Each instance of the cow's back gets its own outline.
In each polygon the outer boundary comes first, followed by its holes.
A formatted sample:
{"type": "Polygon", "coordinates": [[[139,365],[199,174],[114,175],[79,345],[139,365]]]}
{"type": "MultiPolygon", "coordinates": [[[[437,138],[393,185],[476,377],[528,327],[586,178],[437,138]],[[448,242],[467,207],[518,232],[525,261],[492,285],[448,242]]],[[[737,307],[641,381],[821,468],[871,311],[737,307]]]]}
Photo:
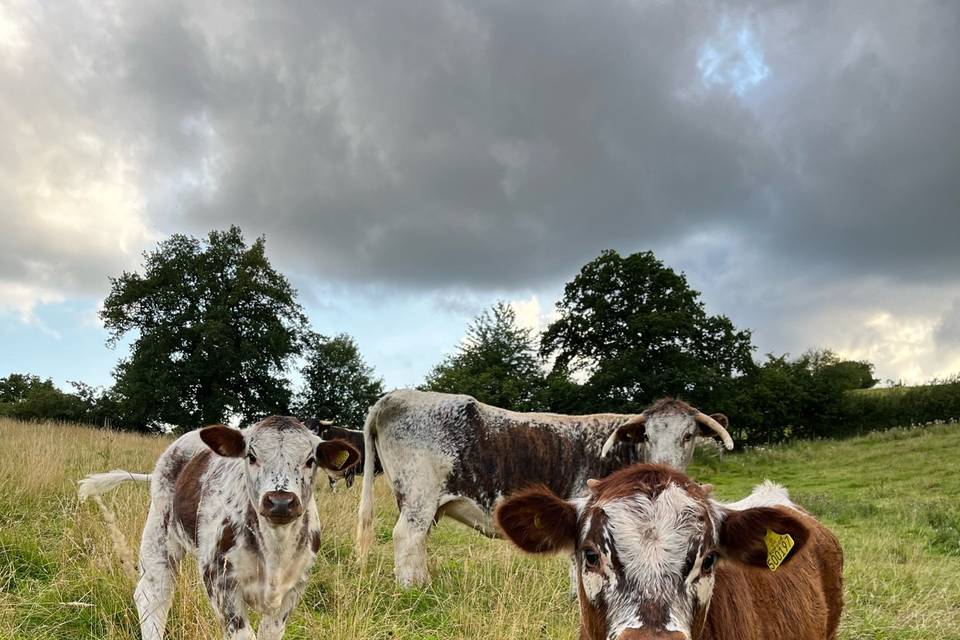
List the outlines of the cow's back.
{"type": "Polygon", "coordinates": [[[796,556],[773,572],[766,568],[751,567],[725,562],[718,567],[715,586],[705,624],[703,640],[765,640],[769,638],[780,640],[832,640],[836,637],[842,606],[842,550],[836,537],[825,527],[808,515],[803,515],[812,535],[796,556]]]}
{"type": "Polygon", "coordinates": [[[197,544],[198,510],[202,492],[202,479],[217,456],[201,441],[198,431],[193,431],[182,436],[173,442],[159,458],[151,477],[151,500],[161,512],[170,514],[165,518],[181,531],[186,542],[197,544]]]}
{"type": "Polygon", "coordinates": [[[603,421],[615,422],[620,418],[601,415],[576,417],[547,414],[512,412],[481,403],[471,396],[402,390],[385,395],[374,408],[378,450],[389,475],[391,465],[412,453],[419,455],[429,451],[446,471],[446,494],[471,498],[483,509],[489,511],[499,497],[533,484],[544,484],[560,495],[571,497],[579,491],[599,461],[599,449],[610,428],[603,421]],[[587,437],[588,428],[596,432],[587,437]]]}

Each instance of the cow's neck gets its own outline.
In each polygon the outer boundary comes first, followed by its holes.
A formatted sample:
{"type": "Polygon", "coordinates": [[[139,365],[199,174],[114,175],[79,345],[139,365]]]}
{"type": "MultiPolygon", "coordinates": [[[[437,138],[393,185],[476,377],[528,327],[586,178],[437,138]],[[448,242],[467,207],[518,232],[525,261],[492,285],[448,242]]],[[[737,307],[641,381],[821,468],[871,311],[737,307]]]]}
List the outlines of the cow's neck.
{"type": "Polygon", "coordinates": [[[639,461],[634,445],[617,445],[604,457],[600,458],[600,447],[590,451],[582,462],[585,473],[585,478],[591,478],[600,479],[621,468],[639,461]]]}
{"type": "Polygon", "coordinates": [[[301,572],[303,563],[310,557],[305,552],[309,537],[304,533],[309,531],[316,518],[315,509],[307,508],[301,517],[290,524],[278,527],[272,525],[257,512],[256,519],[258,531],[254,533],[259,537],[258,551],[263,572],[261,578],[264,601],[269,608],[279,607],[280,601],[292,586],[301,572]]]}

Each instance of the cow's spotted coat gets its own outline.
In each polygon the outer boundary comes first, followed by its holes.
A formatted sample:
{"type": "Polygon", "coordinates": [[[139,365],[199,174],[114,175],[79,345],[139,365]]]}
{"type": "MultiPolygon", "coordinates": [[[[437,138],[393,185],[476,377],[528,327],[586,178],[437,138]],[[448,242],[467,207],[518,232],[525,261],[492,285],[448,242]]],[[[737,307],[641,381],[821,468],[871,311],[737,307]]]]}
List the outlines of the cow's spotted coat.
{"type": "MultiPolygon", "coordinates": [[[[323,442],[293,418],[274,416],[240,432],[219,425],[181,436],[161,455],[151,476],[151,505],[141,542],[139,579],[134,593],[144,640],[162,640],[173,593],[174,579],[178,564],[187,553],[196,555],[205,590],[222,624],[225,637],[231,640],[255,639],[247,614],[248,608],[260,612],[259,640],[282,639],[287,618],[300,598],[320,544],[320,523],[312,491],[317,468],[343,469],[355,464],[360,454],[344,442],[323,442]],[[271,510],[271,496],[280,496],[289,501],[287,509],[271,510]]],[[[112,472],[89,477],[81,486],[81,495],[96,495],[112,488],[125,472],[112,472]]]]}

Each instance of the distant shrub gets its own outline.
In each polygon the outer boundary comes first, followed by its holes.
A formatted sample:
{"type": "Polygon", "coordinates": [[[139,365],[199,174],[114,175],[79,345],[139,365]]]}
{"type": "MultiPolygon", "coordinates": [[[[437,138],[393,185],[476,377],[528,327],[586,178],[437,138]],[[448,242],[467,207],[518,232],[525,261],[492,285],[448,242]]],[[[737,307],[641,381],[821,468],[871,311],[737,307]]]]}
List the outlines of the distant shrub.
{"type": "Polygon", "coordinates": [[[792,361],[787,355],[779,356],[768,355],[767,361],[755,367],[744,375],[734,380],[730,390],[717,394],[717,398],[709,404],[711,411],[723,411],[730,420],[732,435],[740,445],[765,444],[793,440],[843,436],[843,401],[847,392],[871,387],[877,382],[872,376],[872,365],[866,362],[843,360],[831,351],[808,351],[792,361]]]}
{"type": "Polygon", "coordinates": [[[960,375],[946,380],[935,381],[928,385],[909,387],[899,387],[849,392],[842,397],[837,424],[833,425],[835,435],[849,435],[898,426],[918,425],[942,421],[960,421],[960,375]]]}

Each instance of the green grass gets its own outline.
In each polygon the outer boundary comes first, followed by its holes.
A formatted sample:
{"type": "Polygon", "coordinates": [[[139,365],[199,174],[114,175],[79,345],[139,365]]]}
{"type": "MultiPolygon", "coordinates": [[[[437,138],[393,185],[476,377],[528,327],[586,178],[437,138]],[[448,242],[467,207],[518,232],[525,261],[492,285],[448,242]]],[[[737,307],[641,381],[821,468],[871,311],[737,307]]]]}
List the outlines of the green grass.
{"type": "MultiPolygon", "coordinates": [[[[718,497],[737,500],[765,477],[786,485],[796,500],[813,512],[837,533],[845,549],[846,604],[841,639],[960,639],[960,427],[944,425],[919,429],[894,430],[840,442],[805,442],[719,458],[700,456],[690,473],[702,482],[714,483],[718,497]]],[[[532,558],[515,553],[506,542],[488,540],[453,522],[441,522],[430,539],[432,586],[403,592],[393,584],[390,533],[397,510],[382,481],[377,486],[377,546],[369,563],[361,569],[352,558],[352,536],[360,487],[334,494],[320,489],[318,499],[325,529],[319,556],[308,590],[288,629],[287,638],[315,639],[577,638],[577,608],[568,601],[566,562],[561,558],[532,558]]],[[[97,510],[77,503],[74,482],[87,473],[119,467],[146,471],[169,441],[68,426],[22,424],[0,419],[0,639],[137,639],[131,585],[121,570],[97,510]]],[[[168,638],[220,638],[192,565],[182,568],[168,630],[168,638]]],[[[149,502],[145,488],[128,485],[109,496],[127,539],[135,548],[149,502]]]]}

